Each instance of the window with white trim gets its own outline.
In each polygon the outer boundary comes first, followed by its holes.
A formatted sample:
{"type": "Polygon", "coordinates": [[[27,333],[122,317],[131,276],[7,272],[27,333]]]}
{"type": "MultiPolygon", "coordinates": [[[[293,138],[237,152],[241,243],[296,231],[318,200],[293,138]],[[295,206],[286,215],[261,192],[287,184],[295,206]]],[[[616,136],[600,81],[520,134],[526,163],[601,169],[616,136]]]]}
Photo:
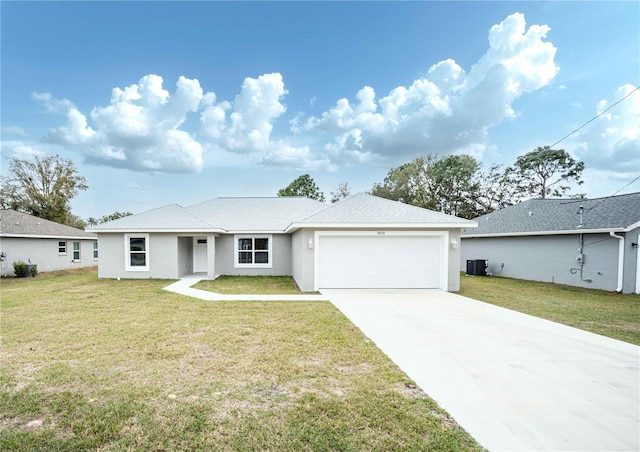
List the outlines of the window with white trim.
{"type": "Polygon", "coordinates": [[[93,241],[93,259],[96,260],[98,259],[98,243],[97,241],[93,241]]]}
{"type": "Polygon", "coordinates": [[[141,234],[139,235],[125,235],[125,271],[149,271],[149,234],[141,234]]]}
{"type": "Polygon", "coordinates": [[[81,246],[79,241],[74,241],[72,247],[73,245],[73,261],[80,261],[81,259],[81,246]]]}
{"type": "Polygon", "coordinates": [[[58,244],[58,254],[61,255],[66,255],[67,253],[67,242],[65,241],[59,241],[58,244]]]}
{"type": "Polygon", "coordinates": [[[272,235],[242,236],[239,235],[235,237],[236,248],[235,257],[235,268],[272,268],[272,235]]]}

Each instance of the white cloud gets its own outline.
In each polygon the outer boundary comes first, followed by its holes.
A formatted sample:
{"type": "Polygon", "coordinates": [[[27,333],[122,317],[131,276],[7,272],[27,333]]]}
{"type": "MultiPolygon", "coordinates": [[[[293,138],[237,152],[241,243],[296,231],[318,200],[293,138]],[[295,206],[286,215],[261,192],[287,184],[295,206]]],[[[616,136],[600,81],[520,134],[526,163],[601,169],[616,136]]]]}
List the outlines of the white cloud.
{"type": "Polygon", "coordinates": [[[594,114],[601,114],[614,103],[628,95],[630,96],[625,99],[571,137],[566,147],[571,149],[576,156],[584,161],[587,168],[593,167],[619,174],[623,178],[633,174],[637,175],[640,170],[640,91],[636,91],[633,85],[627,84],[618,88],[611,99],[604,99],[597,103],[594,109],[594,114]]]}
{"type": "Polygon", "coordinates": [[[232,103],[225,101],[218,104],[214,101],[204,111],[201,116],[201,120],[203,132],[210,137],[218,139],[221,147],[233,152],[245,153],[264,151],[269,152],[274,145],[270,140],[274,121],[286,111],[286,106],[280,102],[286,93],[281,73],[276,73],[262,75],[255,79],[249,77],[245,79],[240,92],[232,103]]]}
{"type": "Polygon", "coordinates": [[[12,158],[16,158],[24,160],[30,160],[36,157],[43,156],[45,155],[45,153],[34,147],[28,144],[24,143],[20,141],[2,141],[0,144],[0,152],[3,156],[7,156],[11,155],[12,158]]]}
{"type": "Polygon", "coordinates": [[[180,172],[199,171],[202,167],[202,145],[190,134],[180,128],[190,112],[196,112],[204,96],[198,80],[180,77],[176,85],[176,90],[172,95],[164,89],[162,77],[153,74],[143,77],[137,84],[113,89],[110,104],[105,107],[96,107],[89,113],[94,126],[89,125],[86,117],[71,101],[55,99],[50,93],[34,93],[33,98],[43,104],[49,112],[65,112],[67,120],[64,125],[50,130],[45,140],[83,153],[89,162],[141,171],[180,172]]]}
{"type": "Polygon", "coordinates": [[[326,157],[315,157],[310,150],[308,146],[294,147],[289,145],[281,141],[273,144],[272,149],[267,152],[261,163],[266,166],[274,166],[295,169],[325,170],[334,171],[338,168],[326,157]]]}
{"type": "Polygon", "coordinates": [[[2,128],[2,133],[7,134],[25,136],[27,135],[25,130],[22,128],[18,126],[5,126],[3,127],[2,128]]]}
{"type": "MultiPolygon", "coordinates": [[[[515,13],[490,29],[488,51],[467,72],[451,58],[432,65],[424,76],[379,96],[373,86],[363,86],[352,99],[340,98],[333,107],[317,116],[305,117],[301,113],[287,120],[295,136],[277,136],[273,128],[287,110],[284,100],[287,92],[281,73],[262,74],[256,78],[246,77],[233,101],[220,99],[212,92],[205,93],[197,80],[180,77],[173,94],[164,88],[162,77],[151,74],[124,88],[113,88],[109,105],[94,108],[87,117],[71,101],[55,99],[50,93],[36,93],[32,96],[50,111],[66,114],[67,120],[63,125],[50,130],[45,140],[83,153],[89,162],[143,171],[180,172],[200,171],[205,151],[219,159],[225,153],[251,155],[251,161],[273,166],[335,170],[339,166],[393,164],[427,152],[446,153],[470,153],[480,158],[487,149],[488,132],[491,127],[515,116],[512,104],[518,97],[549,84],[559,70],[554,61],[556,49],[546,38],[549,28],[543,25],[526,26],[524,15],[515,13]],[[188,118],[198,118],[201,126],[197,133],[188,133],[188,118]]],[[[317,101],[314,97],[309,100],[311,106],[317,101]]]]}
{"type": "Polygon", "coordinates": [[[554,61],[556,49],[550,42],[543,41],[550,27],[534,25],[527,29],[524,16],[517,12],[489,30],[489,48],[468,73],[450,58],[432,66],[424,77],[416,80],[409,86],[398,86],[384,96],[377,98],[373,87],[366,86],[357,93],[354,103],[345,98],[338,100],[335,106],[318,117],[312,116],[301,125],[299,120],[292,124],[292,131],[299,133],[303,131],[329,136],[330,141],[323,147],[333,161],[347,161],[398,160],[429,152],[448,153],[472,153],[480,157],[487,148],[488,128],[515,116],[512,104],[518,97],[549,84],[559,70],[554,61]]]}

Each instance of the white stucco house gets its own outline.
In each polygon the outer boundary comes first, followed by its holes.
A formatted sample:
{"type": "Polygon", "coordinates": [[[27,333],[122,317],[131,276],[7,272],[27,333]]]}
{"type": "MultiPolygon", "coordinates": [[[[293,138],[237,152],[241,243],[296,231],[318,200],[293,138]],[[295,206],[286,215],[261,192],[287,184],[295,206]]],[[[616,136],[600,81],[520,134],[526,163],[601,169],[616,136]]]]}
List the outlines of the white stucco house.
{"type": "Polygon", "coordinates": [[[477,218],[478,228],[462,230],[462,248],[460,270],[466,271],[467,261],[488,261],[488,267],[491,274],[520,279],[551,282],[575,286],[627,293],[640,293],[640,255],[638,245],[640,233],[640,192],[603,198],[585,199],[532,199],[477,218]]]}
{"type": "Polygon", "coordinates": [[[301,197],[243,198],[217,198],[188,207],[173,204],[98,225],[88,229],[98,235],[100,247],[99,278],[157,278],[176,279],[189,274],[197,273],[210,280],[222,275],[291,275],[303,292],[328,288],[437,288],[450,291],[459,291],[460,229],[475,227],[475,222],[365,194],[359,194],[332,205],[301,197]]]}
{"type": "Polygon", "coordinates": [[[98,262],[98,244],[96,235],[79,229],[64,225],[10,209],[2,209],[0,213],[0,268],[3,276],[14,276],[13,262],[18,260],[36,265],[39,271],[50,271],[81,267],[96,266],[98,262]]]}

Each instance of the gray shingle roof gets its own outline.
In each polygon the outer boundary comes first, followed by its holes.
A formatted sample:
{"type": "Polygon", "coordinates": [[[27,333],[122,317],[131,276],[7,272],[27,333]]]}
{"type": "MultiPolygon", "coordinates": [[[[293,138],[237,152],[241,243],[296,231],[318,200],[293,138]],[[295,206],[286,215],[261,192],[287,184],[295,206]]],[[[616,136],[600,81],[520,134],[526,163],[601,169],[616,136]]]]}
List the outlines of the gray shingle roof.
{"type": "Polygon", "coordinates": [[[184,208],[176,204],[171,204],[138,214],[124,217],[94,226],[88,229],[97,232],[112,230],[141,231],[156,230],[175,230],[196,231],[221,230],[221,228],[195,215],[184,208]]]}
{"type": "Polygon", "coordinates": [[[267,197],[263,198],[216,198],[186,208],[191,212],[198,216],[218,225],[229,231],[283,231],[293,222],[326,208],[327,204],[304,197],[267,197]]]}
{"type": "Polygon", "coordinates": [[[603,229],[623,229],[640,221],[640,193],[633,193],[605,198],[583,199],[532,199],[479,217],[475,219],[478,223],[478,229],[462,229],[462,235],[504,234],[603,229]],[[583,225],[579,227],[580,221],[580,216],[578,212],[580,205],[584,208],[583,225]]]}
{"type": "Polygon", "coordinates": [[[314,224],[420,224],[447,225],[457,227],[472,227],[475,223],[471,221],[366,194],[359,194],[330,206],[317,201],[302,197],[230,198],[216,198],[184,208],[178,205],[173,204],[132,216],[125,217],[89,228],[89,230],[97,232],[120,231],[147,231],[162,230],[185,231],[238,232],[285,232],[291,227],[302,227],[314,224]]]}
{"type": "Polygon", "coordinates": [[[338,202],[317,213],[296,222],[296,224],[329,224],[333,223],[350,224],[374,223],[379,224],[409,224],[424,223],[466,225],[470,227],[474,224],[472,221],[387,199],[374,196],[365,193],[361,193],[338,202]]]}
{"type": "Polygon", "coordinates": [[[24,213],[9,209],[4,209],[0,211],[0,236],[35,237],[67,238],[84,239],[97,239],[96,235],[82,230],[40,218],[24,213]]]}

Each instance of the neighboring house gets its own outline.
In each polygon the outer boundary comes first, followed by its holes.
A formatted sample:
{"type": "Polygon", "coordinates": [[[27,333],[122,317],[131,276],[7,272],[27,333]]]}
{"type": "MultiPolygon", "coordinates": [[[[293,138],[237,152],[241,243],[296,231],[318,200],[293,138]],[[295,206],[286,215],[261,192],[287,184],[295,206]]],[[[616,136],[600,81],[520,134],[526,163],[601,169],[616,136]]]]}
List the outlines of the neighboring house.
{"type": "Polygon", "coordinates": [[[49,271],[80,267],[95,266],[98,260],[97,238],[95,234],[23,213],[8,209],[0,211],[0,250],[1,260],[0,265],[2,276],[14,276],[13,262],[20,261],[37,265],[38,271],[49,271]]]}
{"type": "Polygon", "coordinates": [[[640,293],[640,269],[638,247],[640,227],[640,193],[622,195],[595,199],[532,199],[477,218],[478,228],[462,231],[461,270],[465,272],[467,260],[487,260],[491,274],[521,279],[552,282],[575,286],[630,293],[640,293]]]}
{"type": "Polygon", "coordinates": [[[163,278],[174,279],[197,272],[209,280],[221,275],[291,275],[304,292],[326,288],[436,288],[452,291],[459,290],[459,250],[460,228],[475,226],[474,222],[365,194],[359,194],[330,206],[307,198],[291,197],[263,198],[217,198],[185,208],[174,204],[95,226],[89,229],[98,234],[101,246],[99,276],[103,278],[163,278]]]}

